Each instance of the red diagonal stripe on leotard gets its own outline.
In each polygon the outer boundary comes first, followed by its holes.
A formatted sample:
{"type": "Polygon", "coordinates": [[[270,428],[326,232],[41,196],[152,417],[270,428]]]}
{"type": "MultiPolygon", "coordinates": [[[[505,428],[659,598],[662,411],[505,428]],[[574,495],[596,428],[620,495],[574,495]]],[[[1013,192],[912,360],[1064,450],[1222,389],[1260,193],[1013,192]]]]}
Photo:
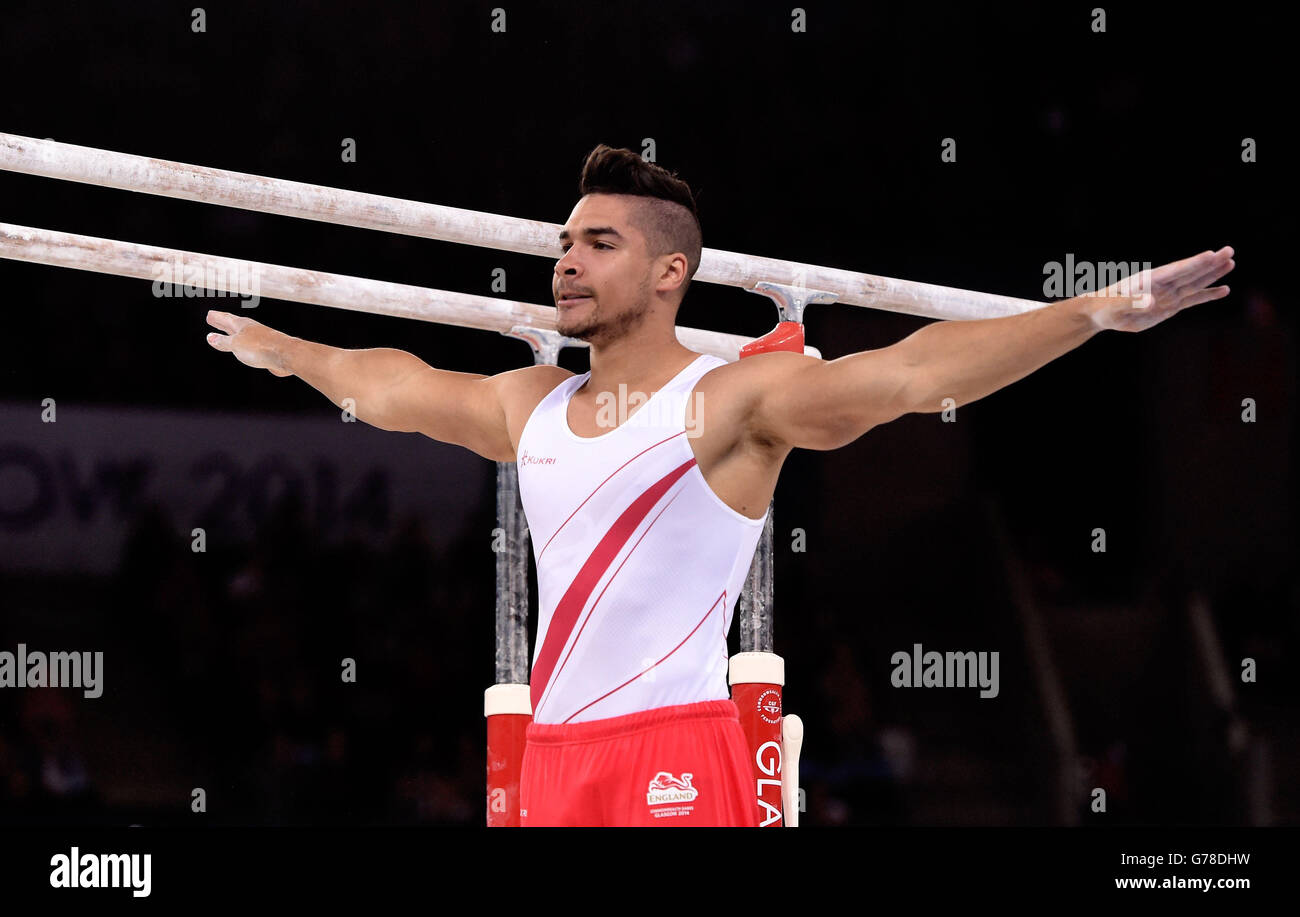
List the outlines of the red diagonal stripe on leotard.
{"type": "Polygon", "coordinates": [[[624,566],[632,557],[637,548],[649,533],[654,525],[680,494],[680,490],[672,499],[668,500],[651,521],[645,526],[641,535],[626,553],[619,565],[607,579],[599,594],[591,603],[586,615],[569,645],[569,649],[553,675],[540,703],[532,709],[534,716],[539,714],[567,663],[580,641],[581,635],[586,625],[590,621],[600,602],[624,566]]]}
{"type": "Polygon", "coordinates": [[[637,459],[666,442],[683,434],[679,432],[647,447],[629,459],[616,469],[593,490],[569,515],[550,537],[538,555],[539,563],[549,545],[565,526],[598,491],[621,471],[637,459]]]}
{"type": "Polygon", "coordinates": [[[582,610],[595,587],[632,534],[667,490],[697,462],[691,458],[666,475],[636,498],[607,531],[585,562],[558,603],[550,621],[545,638],[530,677],[532,706],[535,712],[562,649],[567,642],[582,610]]]}

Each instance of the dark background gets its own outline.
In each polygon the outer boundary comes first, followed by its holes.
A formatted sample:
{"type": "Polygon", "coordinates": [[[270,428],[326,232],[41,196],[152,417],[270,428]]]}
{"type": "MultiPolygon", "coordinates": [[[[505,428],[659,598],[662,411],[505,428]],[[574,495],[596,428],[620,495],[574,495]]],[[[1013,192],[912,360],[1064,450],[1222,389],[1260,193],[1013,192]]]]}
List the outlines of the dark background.
{"type": "MultiPolygon", "coordinates": [[[[1109,7],[1106,33],[1092,32],[1091,5],[806,4],[808,33],[791,33],[791,5],[743,3],[506,4],[507,33],[490,31],[492,4],[206,4],[206,33],[191,32],[191,3],[7,3],[0,13],[0,131],[535,219],[565,221],[584,154],[600,141],[641,151],[644,138],[698,193],[706,246],[1041,300],[1044,264],[1063,259],[1168,262],[1231,243],[1237,253],[1230,294],[1139,335],[1108,332],[946,422],[912,414],[835,452],[794,452],[776,493],[776,650],[787,659],[786,709],[805,718],[806,824],[1274,824],[1300,821],[1293,679],[1300,598],[1296,577],[1296,322],[1283,284],[1295,204],[1287,144],[1291,43],[1265,5],[1179,5],[1177,15],[1109,7]],[[891,688],[891,654],[920,642],[928,649],[999,650],[1002,694],[891,688]],[[1107,814],[1088,811],[1091,788],[1107,789],[1107,814]],[[945,137],[957,140],[957,163],[939,161],[945,137]],[[1257,661],[1258,682],[1240,681],[1243,658],[1257,661]],[[1241,162],[1245,137],[1258,143],[1258,163],[1241,162]],[[357,141],[357,162],[340,161],[344,137],[357,141]],[[806,530],[807,551],[790,551],[792,528],[806,530]],[[1107,552],[1091,551],[1093,528],[1106,528],[1107,552]],[[1242,399],[1256,399],[1258,420],[1242,422],[1242,399]],[[1194,627],[1199,602],[1214,627],[1194,627]]],[[[154,504],[117,507],[132,534],[112,575],[17,570],[0,558],[0,649],[103,649],[106,696],[89,701],[73,690],[0,692],[0,821],[482,824],[484,813],[482,690],[493,682],[493,462],[464,484],[482,511],[434,549],[439,520],[391,509],[394,538],[380,550],[321,536],[308,508],[289,500],[260,515],[253,540],[213,529],[206,554],[189,551],[190,520],[154,504]],[[338,682],[343,656],[358,659],[358,684],[338,682]],[[207,815],[189,813],[191,788],[208,790],[207,815]]],[[[332,417],[338,410],[303,382],[249,369],[204,343],[206,309],[231,309],[231,299],[155,300],[141,281],[0,261],[5,340],[0,397],[38,422],[42,403],[332,417]]],[[[0,172],[0,218],[8,222],[489,295],[492,269],[506,268],[509,298],[549,304],[549,265],[539,259],[0,172]]],[[[487,333],[267,300],[253,317],[289,333],[343,347],[399,346],[442,368],[496,374],[531,362],[526,345],[487,333]]],[[[927,320],[843,306],[811,307],[807,337],[828,359],[896,342],[927,320]]],[[[750,293],[695,283],[678,323],[758,336],[775,324],[773,309],[750,293]]],[[[16,495],[0,472],[0,525],[13,527],[16,495]]],[[[428,442],[429,474],[457,447],[428,442]]],[[[574,349],[560,363],[583,372],[586,354],[574,349]]]]}

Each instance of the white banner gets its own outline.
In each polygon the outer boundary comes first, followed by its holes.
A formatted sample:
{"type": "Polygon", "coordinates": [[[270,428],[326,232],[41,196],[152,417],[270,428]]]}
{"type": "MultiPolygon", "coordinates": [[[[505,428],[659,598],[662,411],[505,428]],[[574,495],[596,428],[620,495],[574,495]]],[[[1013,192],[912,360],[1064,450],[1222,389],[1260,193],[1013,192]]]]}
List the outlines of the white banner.
{"type": "MultiPolygon", "coordinates": [[[[15,572],[81,571],[104,574],[116,569],[124,542],[138,516],[153,502],[163,508],[184,548],[190,547],[193,528],[204,527],[209,547],[248,542],[284,494],[300,495],[307,524],[317,538],[333,544],[346,535],[382,547],[408,515],[420,518],[438,550],[460,535],[472,514],[485,510],[494,518],[495,464],[460,447],[436,442],[418,434],[383,432],[360,421],[343,422],[343,412],[328,405],[324,414],[215,413],[92,406],[57,402],[53,423],[41,419],[51,412],[37,402],[0,402],[0,570],[15,572]]],[[[482,531],[484,550],[491,550],[491,531],[482,531]]]]}

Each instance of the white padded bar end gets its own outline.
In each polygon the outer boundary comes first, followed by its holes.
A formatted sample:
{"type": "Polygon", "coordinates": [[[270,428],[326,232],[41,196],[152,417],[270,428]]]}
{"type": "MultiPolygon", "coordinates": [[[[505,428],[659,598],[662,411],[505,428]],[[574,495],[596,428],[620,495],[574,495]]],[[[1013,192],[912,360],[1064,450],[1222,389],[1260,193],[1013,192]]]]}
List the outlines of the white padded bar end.
{"type": "Polygon", "coordinates": [[[496,684],[485,690],[484,715],[489,716],[500,714],[532,714],[530,688],[529,684],[496,684]]]}
{"type": "Polygon", "coordinates": [[[754,683],[762,683],[784,685],[784,661],[782,657],[773,653],[759,652],[745,652],[733,655],[729,662],[729,681],[730,685],[754,683]]]}

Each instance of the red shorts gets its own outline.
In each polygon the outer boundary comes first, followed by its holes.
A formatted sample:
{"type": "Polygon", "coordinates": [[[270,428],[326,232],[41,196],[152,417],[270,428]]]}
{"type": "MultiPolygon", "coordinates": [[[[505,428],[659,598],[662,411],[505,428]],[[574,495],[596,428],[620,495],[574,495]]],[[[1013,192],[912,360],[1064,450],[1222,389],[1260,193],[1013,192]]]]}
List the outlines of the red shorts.
{"type": "Polygon", "coordinates": [[[520,778],[521,826],[758,826],[759,814],[748,750],[735,702],[728,699],[665,707],[574,724],[529,724],[520,778]]]}

